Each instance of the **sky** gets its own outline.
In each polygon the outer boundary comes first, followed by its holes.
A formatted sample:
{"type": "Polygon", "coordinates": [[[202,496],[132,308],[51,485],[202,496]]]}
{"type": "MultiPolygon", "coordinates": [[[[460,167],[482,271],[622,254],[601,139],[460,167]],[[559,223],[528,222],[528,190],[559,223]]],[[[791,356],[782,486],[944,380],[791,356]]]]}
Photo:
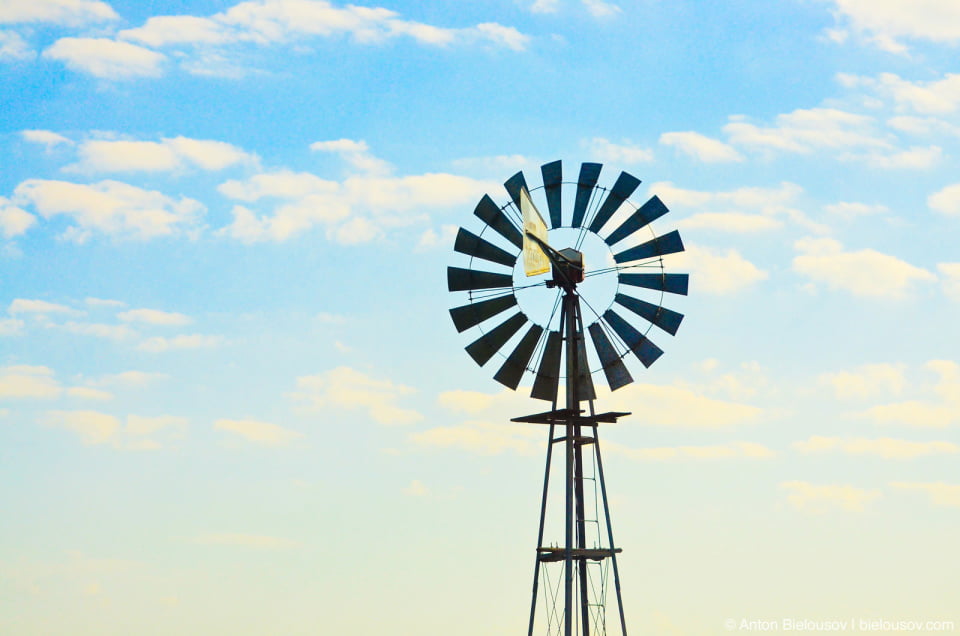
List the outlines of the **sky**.
{"type": "Polygon", "coordinates": [[[601,162],[604,188],[624,170],[643,180],[630,202],[660,196],[671,212],[652,224],[657,235],[679,229],[687,250],[664,258],[666,271],[690,274],[689,296],[664,297],[664,305],[686,315],[678,334],[649,333],[665,354],[648,369],[629,361],[636,382],[612,393],[598,380],[597,410],[633,413],[600,431],[628,627],[636,634],[721,634],[798,621],[883,621],[876,633],[913,620],[928,633],[960,626],[956,536],[960,522],[960,342],[955,334],[960,288],[960,67],[960,6],[953,0],[611,1],[599,0],[195,1],[0,0],[0,509],[0,632],[7,634],[520,634],[527,624],[546,440],[544,427],[508,421],[549,406],[529,398],[530,374],[516,393],[494,382],[495,362],[480,368],[462,351],[480,332],[456,333],[447,310],[466,301],[446,289],[446,267],[466,262],[452,250],[456,229],[483,230],[473,208],[486,192],[501,206],[510,201],[501,183],[521,169],[535,191],[542,164],[562,159],[565,180],[574,181],[581,162],[601,162]]]}

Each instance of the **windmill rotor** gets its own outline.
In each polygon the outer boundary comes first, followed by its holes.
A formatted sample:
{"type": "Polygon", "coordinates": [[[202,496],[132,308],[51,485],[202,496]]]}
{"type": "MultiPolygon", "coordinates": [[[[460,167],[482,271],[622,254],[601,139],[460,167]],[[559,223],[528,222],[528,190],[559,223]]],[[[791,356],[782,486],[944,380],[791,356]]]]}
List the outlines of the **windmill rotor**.
{"type": "MultiPolygon", "coordinates": [[[[466,258],[465,266],[449,266],[447,272],[448,290],[460,295],[460,303],[449,311],[458,332],[473,330],[478,334],[465,350],[481,366],[498,364],[493,378],[515,391],[525,375],[533,375],[531,397],[556,402],[561,370],[560,295],[563,287],[571,287],[585,306],[581,330],[590,334],[593,370],[580,371],[588,376],[601,371],[611,391],[635,381],[625,361],[634,358],[647,368],[664,353],[651,337],[654,330],[675,336],[684,315],[663,305],[668,295],[687,295],[689,275],[665,272],[663,257],[685,250],[677,230],[657,236],[650,225],[670,211],[656,194],[637,207],[631,200],[641,181],[627,172],[620,172],[611,188],[600,185],[601,163],[582,163],[575,181],[564,181],[561,160],[541,165],[539,184],[532,188],[522,170],[505,181],[506,202],[499,206],[490,194],[484,195],[473,210],[480,230],[459,228],[453,250],[466,258]],[[601,247],[600,262],[587,261],[576,283],[555,262],[551,272],[524,279],[521,265],[527,237],[521,208],[530,204],[544,208],[551,251],[581,256],[585,240],[601,247]],[[612,280],[613,292],[595,300],[588,289],[600,279],[612,280]],[[536,292],[547,299],[538,316],[524,303],[525,294],[536,292]]],[[[577,358],[587,365],[587,352],[577,358]]]]}

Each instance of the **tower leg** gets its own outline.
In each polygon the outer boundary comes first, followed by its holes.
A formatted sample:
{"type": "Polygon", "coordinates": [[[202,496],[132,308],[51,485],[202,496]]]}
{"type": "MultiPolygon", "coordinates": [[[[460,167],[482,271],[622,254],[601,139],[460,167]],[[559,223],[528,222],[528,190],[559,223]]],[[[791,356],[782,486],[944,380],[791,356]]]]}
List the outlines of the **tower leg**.
{"type": "Polygon", "coordinates": [[[596,430],[594,431],[595,443],[594,441],[595,455],[605,516],[609,545],[611,549],[611,556],[614,575],[614,579],[621,629],[623,636],[627,635],[618,567],[616,557],[616,553],[613,549],[615,545],[613,535],[604,476],[598,438],[596,430]]]}

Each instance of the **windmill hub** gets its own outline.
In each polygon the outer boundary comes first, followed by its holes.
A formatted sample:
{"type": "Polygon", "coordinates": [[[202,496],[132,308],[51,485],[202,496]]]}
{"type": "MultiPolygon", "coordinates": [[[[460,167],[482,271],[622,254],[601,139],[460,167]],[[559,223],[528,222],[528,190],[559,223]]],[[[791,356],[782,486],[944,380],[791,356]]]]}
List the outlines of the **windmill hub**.
{"type": "Polygon", "coordinates": [[[567,285],[574,286],[584,280],[584,264],[583,253],[571,248],[565,248],[557,252],[561,258],[553,263],[553,280],[547,283],[550,287],[558,285],[565,288],[567,285]]]}

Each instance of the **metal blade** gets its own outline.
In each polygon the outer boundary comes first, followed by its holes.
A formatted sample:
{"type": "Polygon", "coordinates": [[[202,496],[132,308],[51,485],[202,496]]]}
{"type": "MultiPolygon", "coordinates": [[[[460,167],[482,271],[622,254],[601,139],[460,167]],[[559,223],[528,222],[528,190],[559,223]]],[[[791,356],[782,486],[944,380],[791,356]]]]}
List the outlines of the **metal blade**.
{"type": "Polygon", "coordinates": [[[542,327],[533,324],[493,378],[515,391],[525,371],[536,346],[543,332],[542,327]]]}
{"type": "Polygon", "coordinates": [[[675,230],[667,234],[632,248],[626,250],[614,256],[615,261],[619,263],[630,262],[683,251],[684,248],[678,231],[675,230]]]}
{"type": "Polygon", "coordinates": [[[522,170],[508,179],[503,185],[511,197],[518,210],[520,209],[520,191],[525,188],[529,193],[529,188],[528,188],[522,170]]]}
{"type": "Polygon", "coordinates": [[[647,368],[664,353],[656,345],[633,327],[611,309],[608,309],[603,316],[604,319],[637,357],[647,368]]]}
{"type": "Polygon", "coordinates": [[[513,267],[517,259],[517,255],[513,255],[464,229],[460,228],[455,241],[454,250],[458,252],[493,262],[505,265],[509,267],[513,267]]]}
{"type": "Polygon", "coordinates": [[[556,399],[559,380],[562,348],[562,337],[558,331],[549,331],[543,356],[533,386],[531,397],[543,400],[552,401],[556,399]]]}
{"type": "Polygon", "coordinates": [[[675,335],[683,318],[682,314],[663,307],[655,305],[645,301],[618,293],[615,297],[616,302],[642,317],[668,333],[675,335]]]}
{"type": "Polygon", "coordinates": [[[589,331],[608,383],[612,392],[634,381],[622,360],[605,334],[598,321],[589,326],[589,331]]]}
{"type": "Polygon", "coordinates": [[[622,273],[617,277],[620,283],[633,286],[656,290],[660,290],[671,293],[682,295],[687,295],[688,291],[689,274],[661,274],[629,273],[622,273]]]}
{"type": "Polygon", "coordinates": [[[513,287],[513,278],[511,274],[506,274],[472,270],[454,267],[447,267],[448,291],[476,290],[509,287],[513,287]]]}
{"type": "Polygon", "coordinates": [[[496,315],[517,304],[516,296],[511,294],[458,307],[449,310],[457,331],[462,332],[496,315]]]}
{"type": "Polygon", "coordinates": [[[608,193],[606,198],[602,204],[590,225],[589,230],[598,234],[603,226],[621,206],[625,200],[629,198],[642,181],[626,172],[621,172],[613,187],[608,193]]]}
{"type": "Polygon", "coordinates": [[[516,246],[517,248],[522,250],[523,246],[522,236],[517,228],[488,195],[485,194],[475,209],[474,214],[488,224],[491,228],[516,246]]]}
{"type": "Polygon", "coordinates": [[[577,353],[578,371],[577,375],[578,389],[578,396],[580,400],[592,400],[596,399],[596,395],[589,366],[586,349],[584,333],[583,335],[582,331],[577,339],[577,353]]]}
{"type": "Polygon", "coordinates": [[[544,184],[548,206],[551,225],[552,229],[558,228],[562,226],[561,186],[562,182],[562,162],[558,160],[541,166],[541,172],[544,184]]]}
{"type": "Polygon", "coordinates": [[[593,189],[597,182],[600,172],[602,168],[602,164],[592,163],[582,163],[578,179],[576,196],[571,227],[581,227],[583,219],[587,209],[593,189]]]}
{"type": "Polygon", "coordinates": [[[611,246],[627,237],[639,229],[647,225],[654,220],[666,214],[669,210],[656,195],[655,195],[638,209],[613,232],[605,239],[606,243],[611,246]]]}
{"type": "Polygon", "coordinates": [[[465,348],[468,353],[481,367],[528,321],[522,313],[518,312],[504,322],[485,334],[465,348]]]}

